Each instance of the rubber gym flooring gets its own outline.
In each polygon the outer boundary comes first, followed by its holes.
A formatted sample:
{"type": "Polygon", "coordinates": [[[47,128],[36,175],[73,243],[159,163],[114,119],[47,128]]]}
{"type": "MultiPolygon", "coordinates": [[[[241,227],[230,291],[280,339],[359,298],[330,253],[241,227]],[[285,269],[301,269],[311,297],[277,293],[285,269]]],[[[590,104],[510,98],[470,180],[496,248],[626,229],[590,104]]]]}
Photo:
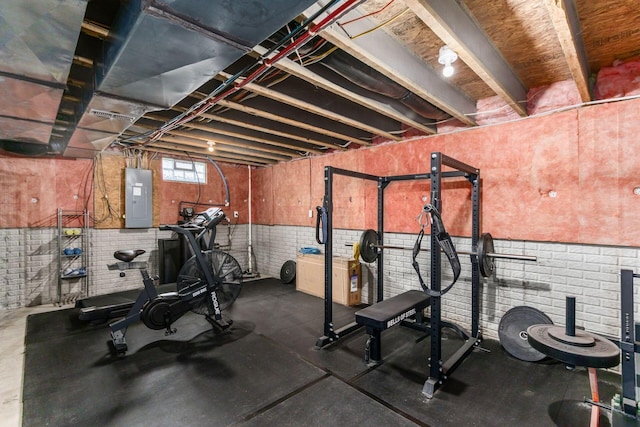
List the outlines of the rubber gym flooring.
{"type": "MultiPolygon", "coordinates": [[[[224,313],[234,320],[231,330],[215,335],[202,316],[189,313],[175,323],[179,333],[165,338],[164,331],[151,331],[141,323],[128,328],[129,351],[124,359],[110,356],[108,346],[109,334],[106,325],[88,325],[77,320],[77,308],[28,316],[23,393],[23,426],[327,426],[588,426],[591,407],[583,401],[589,394],[588,374],[584,369],[567,370],[564,365],[551,361],[528,363],[510,357],[496,341],[487,340],[462,363],[431,400],[420,394],[426,376],[429,341],[418,331],[398,326],[382,333],[383,364],[369,369],[363,360],[366,337],[363,329],[322,350],[313,347],[322,330],[324,300],[295,291],[295,287],[274,279],[263,279],[245,283],[239,299],[224,313]]],[[[620,376],[599,370],[601,400],[608,402],[620,386],[620,376]]],[[[352,321],[357,308],[334,305],[334,324],[338,327],[352,321]]],[[[443,354],[445,358],[459,347],[461,339],[444,330],[443,354]]],[[[603,411],[600,426],[610,425],[603,411]]]]}

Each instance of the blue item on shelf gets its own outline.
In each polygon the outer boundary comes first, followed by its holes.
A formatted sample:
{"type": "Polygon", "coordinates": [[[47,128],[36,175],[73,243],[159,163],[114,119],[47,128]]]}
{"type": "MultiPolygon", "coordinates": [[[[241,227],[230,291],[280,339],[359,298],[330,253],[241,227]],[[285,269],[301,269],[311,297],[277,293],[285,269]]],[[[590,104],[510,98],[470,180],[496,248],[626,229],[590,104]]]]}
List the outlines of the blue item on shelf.
{"type": "Polygon", "coordinates": [[[74,253],[74,249],[69,248],[65,248],[63,251],[64,255],[69,256],[73,255],[74,253]]]}
{"type": "Polygon", "coordinates": [[[319,254],[321,253],[319,248],[313,247],[304,247],[300,248],[300,253],[307,254],[319,254]]]}
{"type": "Polygon", "coordinates": [[[74,248],[73,250],[73,254],[76,255],[81,255],[82,253],[82,249],[80,248],[74,248]]]}

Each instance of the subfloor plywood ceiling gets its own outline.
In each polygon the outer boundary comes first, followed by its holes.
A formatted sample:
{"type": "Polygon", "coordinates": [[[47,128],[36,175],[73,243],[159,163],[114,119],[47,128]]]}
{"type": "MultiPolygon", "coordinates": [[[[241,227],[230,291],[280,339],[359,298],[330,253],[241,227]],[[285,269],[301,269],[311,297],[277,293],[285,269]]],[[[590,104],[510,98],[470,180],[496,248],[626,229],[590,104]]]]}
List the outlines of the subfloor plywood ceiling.
{"type": "Polygon", "coordinates": [[[4,0],[0,6],[0,150],[20,156],[55,156],[91,158],[108,149],[210,158],[228,163],[261,166],[294,159],[477,126],[488,104],[517,119],[532,114],[531,100],[544,88],[559,84],[568,85],[578,106],[600,99],[593,91],[599,70],[640,56],[640,8],[635,0],[469,0],[447,1],[425,0],[224,1],[190,0],[4,0]],[[451,77],[442,75],[447,60],[440,53],[445,45],[456,55],[451,77]]]}

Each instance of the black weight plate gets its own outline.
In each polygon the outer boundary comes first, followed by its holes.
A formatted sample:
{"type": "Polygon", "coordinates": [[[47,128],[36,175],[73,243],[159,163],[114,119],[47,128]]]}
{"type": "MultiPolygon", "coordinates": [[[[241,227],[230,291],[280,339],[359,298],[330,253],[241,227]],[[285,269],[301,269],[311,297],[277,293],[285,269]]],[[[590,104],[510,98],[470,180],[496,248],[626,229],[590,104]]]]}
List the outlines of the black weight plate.
{"type": "Polygon", "coordinates": [[[478,248],[477,253],[478,257],[480,274],[484,277],[490,277],[493,273],[495,269],[494,258],[486,255],[489,253],[494,253],[494,248],[493,239],[490,233],[483,233],[480,237],[478,244],[478,248]]]}
{"type": "Polygon", "coordinates": [[[373,246],[378,244],[378,236],[376,231],[372,229],[367,229],[362,233],[360,241],[360,255],[364,262],[370,263],[376,261],[378,254],[377,247],[373,246]]]}
{"type": "Polygon", "coordinates": [[[280,277],[283,283],[288,284],[292,283],[295,279],[296,275],[296,262],[292,260],[287,260],[282,266],[280,272],[280,277]]]}
{"type": "Polygon", "coordinates": [[[500,320],[498,333],[500,342],[503,347],[509,354],[518,359],[530,362],[535,362],[543,360],[547,355],[535,349],[529,344],[527,330],[530,326],[538,324],[553,324],[550,318],[541,311],[529,306],[518,306],[512,308],[506,312],[500,320]]]}
{"type": "Polygon", "coordinates": [[[617,345],[605,338],[585,331],[578,330],[574,331],[576,336],[585,340],[593,340],[593,345],[589,346],[575,345],[561,341],[553,337],[549,332],[550,329],[565,329],[551,325],[540,324],[530,326],[527,331],[528,333],[528,340],[532,347],[542,352],[548,356],[569,365],[597,368],[609,368],[617,366],[620,362],[620,350],[617,345]]]}

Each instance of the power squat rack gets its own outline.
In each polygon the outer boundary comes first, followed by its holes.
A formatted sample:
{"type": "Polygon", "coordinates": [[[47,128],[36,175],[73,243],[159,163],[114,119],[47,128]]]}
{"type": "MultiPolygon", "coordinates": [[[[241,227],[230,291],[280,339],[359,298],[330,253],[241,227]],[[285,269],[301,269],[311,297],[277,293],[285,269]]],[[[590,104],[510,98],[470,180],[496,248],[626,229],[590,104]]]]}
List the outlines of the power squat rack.
{"type": "MultiPolygon", "coordinates": [[[[326,166],[324,170],[325,192],[323,207],[319,208],[316,235],[318,242],[325,245],[325,261],[324,266],[325,282],[324,315],[324,335],[318,338],[315,346],[322,348],[335,342],[363,326],[355,321],[339,328],[334,328],[332,307],[333,207],[333,181],[335,175],[339,175],[377,182],[378,230],[379,241],[383,242],[384,230],[384,197],[386,189],[392,182],[430,179],[431,187],[431,204],[442,213],[442,179],[464,178],[471,184],[472,194],[472,250],[471,261],[472,265],[471,314],[471,334],[459,327],[441,319],[441,296],[431,296],[429,301],[430,309],[429,326],[427,330],[430,334],[430,342],[429,377],[424,384],[423,393],[430,398],[443,382],[456,368],[481,340],[481,335],[479,330],[480,280],[478,250],[478,242],[480,234],[480,170],[435,151],[430,157],[430,172],[421,174],[390,176],[379,176],[326,166]],[[445,361],[441,361],[441,330],[443,326],[453,328],[464,337],[465,343],[445,361]],[[322,239],[320,239],[319,223],[323,222],[322,239]],[[443,166],[453,170],[443,171],[443,166]]],[[[435,292],[441,291],[441,263],[440,248],[436,238],[431,238],[430,289],[435,292]]],[[[384,251],[380,250],[377,260],[377,303],[383,302],[384,260],[384,251]]],[[[431,223],[431,236],[435,235],[435,225],[431,223]]]]}

